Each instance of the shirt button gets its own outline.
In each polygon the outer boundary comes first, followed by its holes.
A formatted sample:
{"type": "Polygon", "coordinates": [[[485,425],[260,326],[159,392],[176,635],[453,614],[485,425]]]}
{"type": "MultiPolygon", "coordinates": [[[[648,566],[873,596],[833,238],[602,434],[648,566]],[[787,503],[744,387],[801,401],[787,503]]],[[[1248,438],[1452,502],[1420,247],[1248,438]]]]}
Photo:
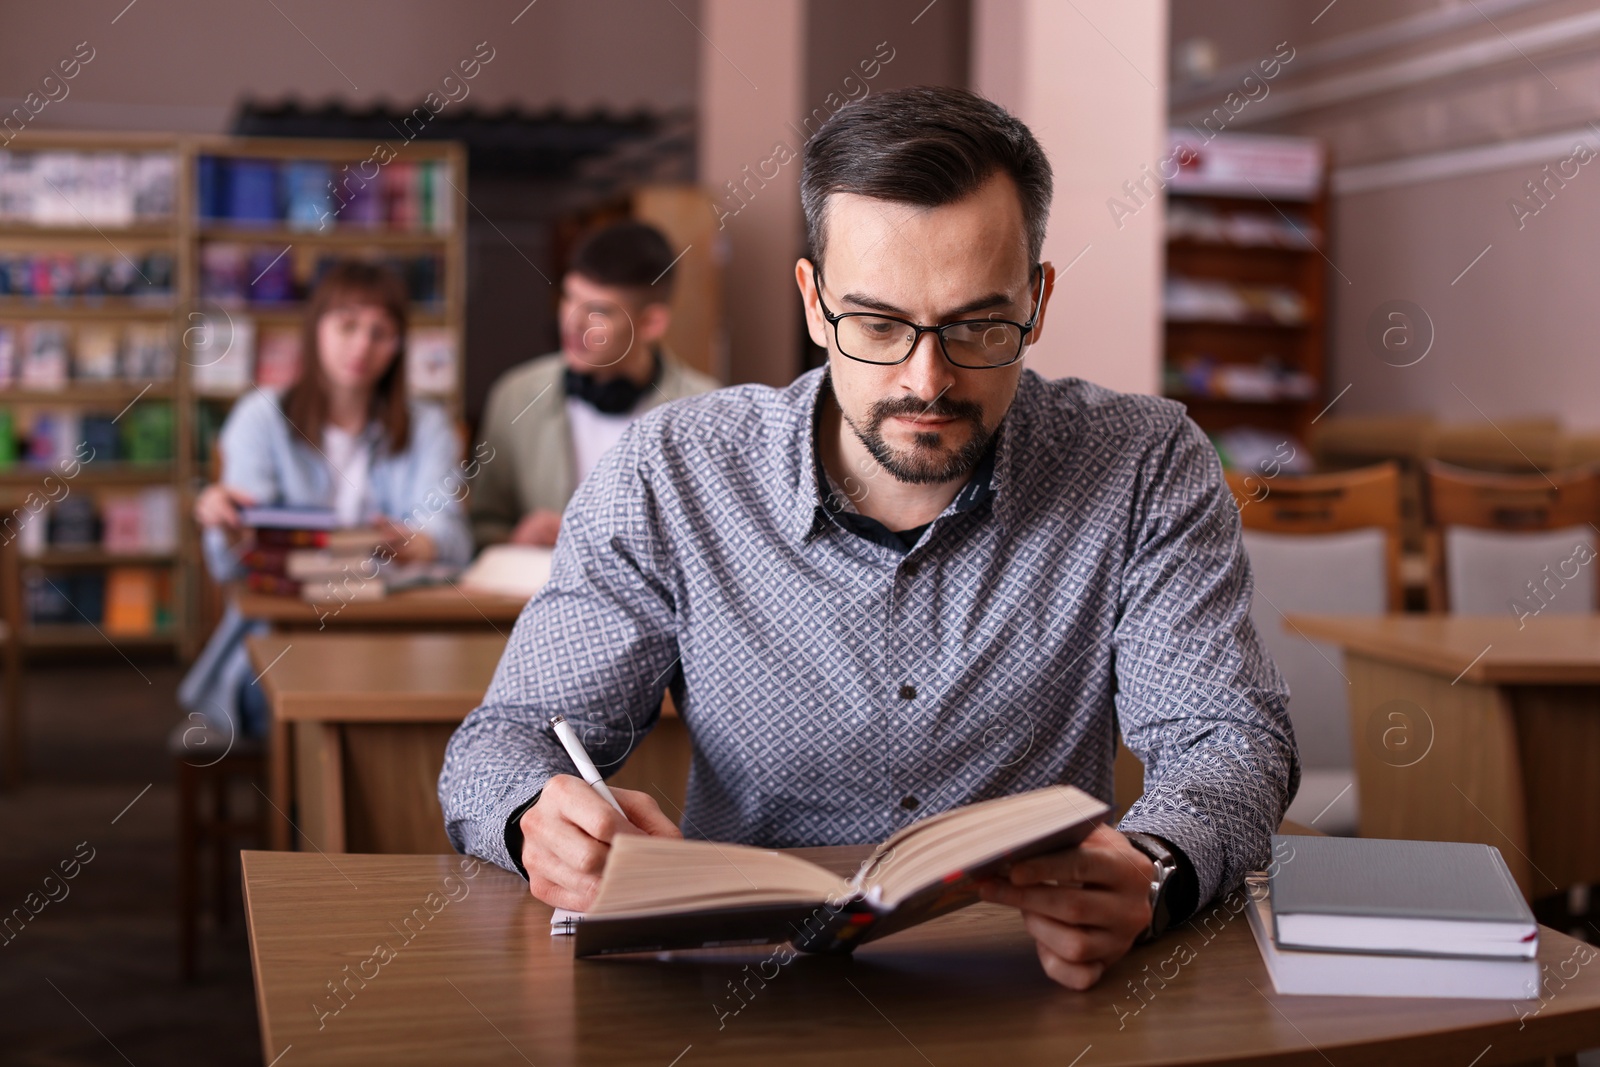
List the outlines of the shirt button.
{"type": "Polygon", "coordinates": [[[919,806],[919,802],[917,798],[913,796],[908,795],[901,798],[900,802],[900,806],[907,811],[915,810],[919,806]]]}
{"type": "Polygon", "coordinates": [[[919,563],[912,561],[904,564],[902,569],[905,576],[909,578],[914,578],[917,574],[920,568],[919,563]]]}
{"type": "Polygon", "coordinates": [[[898,691],[899,697],[904,700],[911,700],[915,698],[917,694],[916,688],[909,684],[903,684],[898,691]]]}

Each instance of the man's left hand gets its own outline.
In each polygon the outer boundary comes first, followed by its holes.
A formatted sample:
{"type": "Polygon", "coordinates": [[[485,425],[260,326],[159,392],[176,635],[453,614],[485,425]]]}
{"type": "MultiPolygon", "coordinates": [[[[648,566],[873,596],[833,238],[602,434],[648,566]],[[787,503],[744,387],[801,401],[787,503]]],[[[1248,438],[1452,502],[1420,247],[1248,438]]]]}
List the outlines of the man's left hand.
{"type": "Polygon", "coordinates": [[[990,878],[979,883],[983,900],[1019,907],[1045,973],[1061,985],[1077,990],[1089,989],[1124,954],[1151,922],[1150,886],[1155,876],[1154,862],[1118,831],[1102,823],[1075,848],[1028,859],[1013,866],[1008,879],[990,878]]]}

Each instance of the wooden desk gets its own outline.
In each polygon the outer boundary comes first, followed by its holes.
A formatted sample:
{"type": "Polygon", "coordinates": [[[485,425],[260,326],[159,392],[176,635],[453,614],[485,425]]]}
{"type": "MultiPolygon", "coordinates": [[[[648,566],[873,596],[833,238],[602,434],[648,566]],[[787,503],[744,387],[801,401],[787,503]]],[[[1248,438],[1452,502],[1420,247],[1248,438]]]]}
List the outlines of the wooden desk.
{"type": "MultiPolygon", "coordinates": [[[[1275,995],[1243,915],[1212,923],[1209,933],[1189,925],[1131,953],[1086,994],[1065,990],[1046,979],[1016,911],[982,903],[864,947],[848,959],[800,957],[780,968],[771,947],[574,961],[570,939],[548,935],[549,909],[531,898],[522,880],[490,865],[455,857],[244,852],[243,868],[264,1063],[320,1064],[651,1064],[660,1067],[865,1063],[910,1067],[1046,1063],[1072,1065],[1231,1063],[1503,1065],[1537,1060],[1600,1043],[1600,964],[1566,965],[1576,978],[1550,980],[1544,1002],[1286,997],[1275,995]]],[[[1546,928],[1539,951],[1552,976],[1581,946],[1546,928]]],[[[860,850],[822,850],[835,868],[848,870],[860,850]]]]}
{"type": "Polygon", "coordinates": [[[341,604],[315,604],[299,598],[256,593],[240,589],[233,596],[243,616],[268,622],[274,630],[379,629],[493,629],[507,636],[527,601],[522,598],[472,591],[451,583],[397,591],[377,600],[356,600],[341,604]]]}
{"type": "MultiPolygon", "coordinates": [[[[454,729],[481,700],[504,649],[505,639],[493,633],[391,634],[289,632],[248,639],[250,654],[274,712],[268,759],[269,796],[285,815],[294,806],[303,846],[331,852],[450,852],[435,789],[445,749],[454,729]]],[[[617,786],[651,791],[671,818],[680,815],[690,759],[688,734],[668,699],[655,729],[609,780],[617,786]]],[[[273,848],[289,848],[293,837],[286,817],[275,818],[273,848]]]]}
{"type": "Polygon", "coordinates": [[[1522,628],[1508,610],[1506,616],[1290,616],[1286,624],[1292,632],[1341,645],[1350,689],[1351,728],[1358,781],[1361,829],[1364,836],[1484,842],[1499,847],[1523,891],[1531,897],[1550,894],[1574,884],[1600,882],[1600,616],[1546,616],[1527,618],[1522,628]]]}

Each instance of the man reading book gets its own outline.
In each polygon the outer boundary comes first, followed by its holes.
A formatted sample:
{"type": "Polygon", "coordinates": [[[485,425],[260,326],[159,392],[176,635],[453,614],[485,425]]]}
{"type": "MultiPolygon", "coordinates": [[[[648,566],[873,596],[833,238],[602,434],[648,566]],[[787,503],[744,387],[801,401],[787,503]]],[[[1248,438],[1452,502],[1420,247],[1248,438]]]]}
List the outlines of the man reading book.
{"type": "Polygon", "coordinates": [[[806,145],[800,192],[813,254],[795,266],[809,330],[828,362],[782,389],[743,385],[664,406],[633,424],[566,508],[549,582],[523,611],[485,699],[451,739],[438,789],[455,846],[526,874],[536,898],[577,911],[592,903],[611,843],[619,834],[678,835],[776,847],[875,842],[932,813],[1058,783],[1110,800],[1118,732],[1146,768],[1145,793],[1114,828],[1101,824],[1077,847],[1036,857],[985,883],[985,897],[1020,908],[1047,975],[1072,988],[1089,987],[1136,941],[1187,915],[1261,865],[1300,776],[1282,681],[1250,623],[1251,582],[1237,515],[1213,448],[1177,402],[1110,391],[1077,379],[1046,380],[1023,365],[1027,347],[1042,335],[1056,272],[1040,259],[1051,196],[1051,167],[1029,129],[1001,108],[963,89],[915,88],[868,97],[835,114],[806,145]],[[685,811],[663,814],[649,794],[616,789],[626,820],[580,779],[546,723],[557,713],[576,723],[598,765],[616,768],[654,723],[669,688],[695,749],[685,811]]]}

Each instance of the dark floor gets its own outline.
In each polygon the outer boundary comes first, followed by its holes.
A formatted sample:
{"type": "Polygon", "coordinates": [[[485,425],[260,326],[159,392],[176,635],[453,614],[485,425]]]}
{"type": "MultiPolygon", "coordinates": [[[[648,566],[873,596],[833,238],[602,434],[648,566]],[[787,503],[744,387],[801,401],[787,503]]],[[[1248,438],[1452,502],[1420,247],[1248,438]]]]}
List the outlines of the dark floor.
{"type": "Polygon", "coordinates": [[[246,933],[236,903],[228,930],[202,932],[199,977],[192,985],[180,982],[176,942],[173,761],[165,749],[166,735],[180,719],[172,699],[179,672],[172,665],[115,659],[30,667],[27,703],[27,778],[21,788],[0,794],[0,917],[48,900],[29,923],[0,931],[0,1065],[26,1067],[261,1064],[246,933]],[[67,882],[44,880],[75,856],[92,858],[67,882]]]}

